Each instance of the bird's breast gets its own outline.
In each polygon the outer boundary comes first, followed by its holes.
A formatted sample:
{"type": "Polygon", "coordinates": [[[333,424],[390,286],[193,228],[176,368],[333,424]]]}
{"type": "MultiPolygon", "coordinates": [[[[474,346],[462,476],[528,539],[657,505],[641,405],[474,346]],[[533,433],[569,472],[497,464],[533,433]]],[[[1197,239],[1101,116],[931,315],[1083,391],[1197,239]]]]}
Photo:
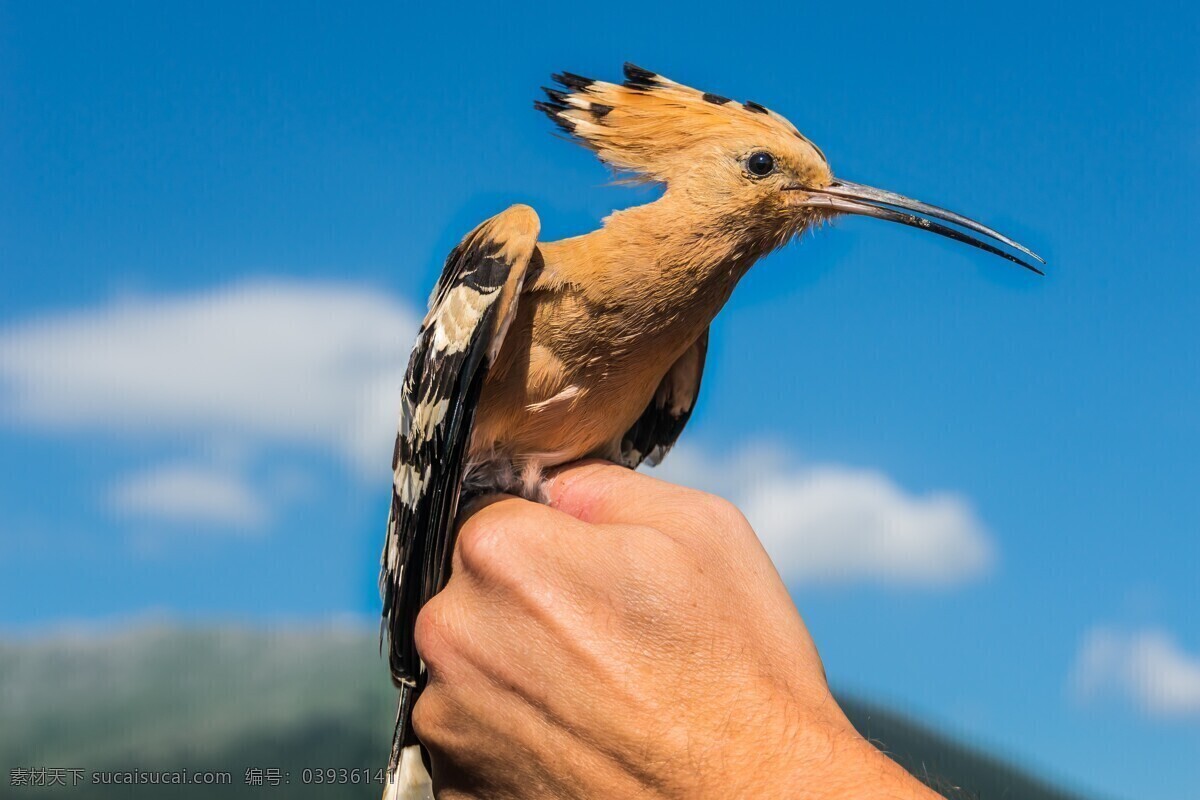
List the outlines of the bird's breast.
{"type": "Polygon", "coordinates": [[[591,455],[615,457],[614,449],[646,408],[671,365],[705,328],[701,326],[681,327],[673,331],[632,318],[618,307],[598,308],[578,292],[536,293],[524,298],[481,395],[470,449],[478,457],[498,456],[519,463],[535,461],[544,466],[554,466],[591,455]]]}

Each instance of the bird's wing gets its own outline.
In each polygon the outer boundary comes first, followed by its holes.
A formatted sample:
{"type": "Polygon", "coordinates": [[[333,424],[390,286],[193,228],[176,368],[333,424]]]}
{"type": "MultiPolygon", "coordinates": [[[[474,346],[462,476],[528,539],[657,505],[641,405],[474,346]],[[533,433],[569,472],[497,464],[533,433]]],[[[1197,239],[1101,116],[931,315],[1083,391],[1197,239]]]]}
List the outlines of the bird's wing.
{"type": "Polygon", "coordinates": [[[381,560],[380,588],[383,600],[383,631],[387,636],[390,672],[402,695],[401,716],[407,716],[404,698],[414,699],[421,668],[412,635],[417,612],[445,584],[452,552],[454,523],[475,409],[486,374],[496,358],[520,296],[527,268],[536,248],[540,220],[530,207],[515,205],[476,228],[451,252],[432,296],[407,368],[403,386],[399,428],[393,456],[393,487],[386,539],[381,560]]]}
{"type": "Polygon", "coordinates": [[[627,467],[636,468],[644,461],[653,466],[658,465],[675,443],[690,417],[698,396],[704,368],[709,334],[707,329],[678,359],[664,377],[650,403],[637,421],[621,440],[620,459],[627,467]]]}

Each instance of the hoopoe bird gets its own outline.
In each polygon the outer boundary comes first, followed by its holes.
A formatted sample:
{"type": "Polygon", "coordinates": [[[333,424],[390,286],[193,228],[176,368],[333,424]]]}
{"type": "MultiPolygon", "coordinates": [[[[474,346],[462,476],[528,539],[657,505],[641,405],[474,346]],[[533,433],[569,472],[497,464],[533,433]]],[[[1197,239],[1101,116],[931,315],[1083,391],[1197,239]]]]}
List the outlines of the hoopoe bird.
{"type": "Polygon", "coordinates": [[[693,413],[703,374],[710,325],[740,279],[758,259],[815,226],[840,215],[861,215],[906,225],[964,242],[1041,274],[1032,251],[972,219],[895,194],[835,178],[823,152],[782,116],[755,102],[740,102],[696,90],[627,63],[621,85],[563,72],[535,107],[620,174],[666,186],[661,196],[651,203],[613,213],[592,233],[553,242],[538,242],[539,218],[529,206],[515,205],[473,229],[449,255],[433,293],[406,371],[393,463],[393,489],[380,578],[389,665],[399,698],[385,798],[432,798],[432,789],[409,715],[425,681],[424,666],[412,643],[416,615],[449,577],[456,514],[463,497],[496,490],[539,500],[543,470],[588,456],[633,467],[662,460],[693,413]]]}

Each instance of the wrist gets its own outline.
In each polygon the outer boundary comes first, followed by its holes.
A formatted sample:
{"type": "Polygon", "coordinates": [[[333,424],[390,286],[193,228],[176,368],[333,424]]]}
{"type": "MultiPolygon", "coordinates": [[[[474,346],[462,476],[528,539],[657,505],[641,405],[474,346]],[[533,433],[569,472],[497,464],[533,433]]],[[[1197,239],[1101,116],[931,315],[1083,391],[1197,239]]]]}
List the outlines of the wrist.
{"type": "Polygon", "coordinates": [[[842,719],[808,725],[794,736],[789,748],[763,765],[761,781],[753,782],[747,797],[776,797],[791,800],[942,800],[941,796],[932,791],[859,734],[841,714],[839,708],[836,715],[842,719]]]}

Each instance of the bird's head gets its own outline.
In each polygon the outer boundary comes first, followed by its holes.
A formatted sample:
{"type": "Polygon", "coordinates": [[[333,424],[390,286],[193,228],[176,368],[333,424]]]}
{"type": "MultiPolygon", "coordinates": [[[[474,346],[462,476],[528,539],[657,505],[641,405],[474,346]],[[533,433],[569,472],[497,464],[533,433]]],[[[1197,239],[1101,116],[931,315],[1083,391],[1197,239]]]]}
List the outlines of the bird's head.
{"type": "Polygon", "coordinates": [[[535,106],[616,170],[643,180],[667,184],[672,194],[680,195],[762,243],[766,249],[777,246],[816,223],[841,214],[870,216],[922,229],[966,243],[1008,259],[1037,273],[1041,271],[1021,257],[971,234],[981,234],[1036,261],[1045,262],[1022,245],[969,218],[889,192],[835,178],[823,153],[784,117],[753,101],[741,102],[690,88],[628,63],[623,84],[606,83],[563,72],[552,77],[562,88],[545,88],[548,100],[535,102],[535,106]],[[952,223],[955,227],[940,224],[933,219],[952,223]]]}

